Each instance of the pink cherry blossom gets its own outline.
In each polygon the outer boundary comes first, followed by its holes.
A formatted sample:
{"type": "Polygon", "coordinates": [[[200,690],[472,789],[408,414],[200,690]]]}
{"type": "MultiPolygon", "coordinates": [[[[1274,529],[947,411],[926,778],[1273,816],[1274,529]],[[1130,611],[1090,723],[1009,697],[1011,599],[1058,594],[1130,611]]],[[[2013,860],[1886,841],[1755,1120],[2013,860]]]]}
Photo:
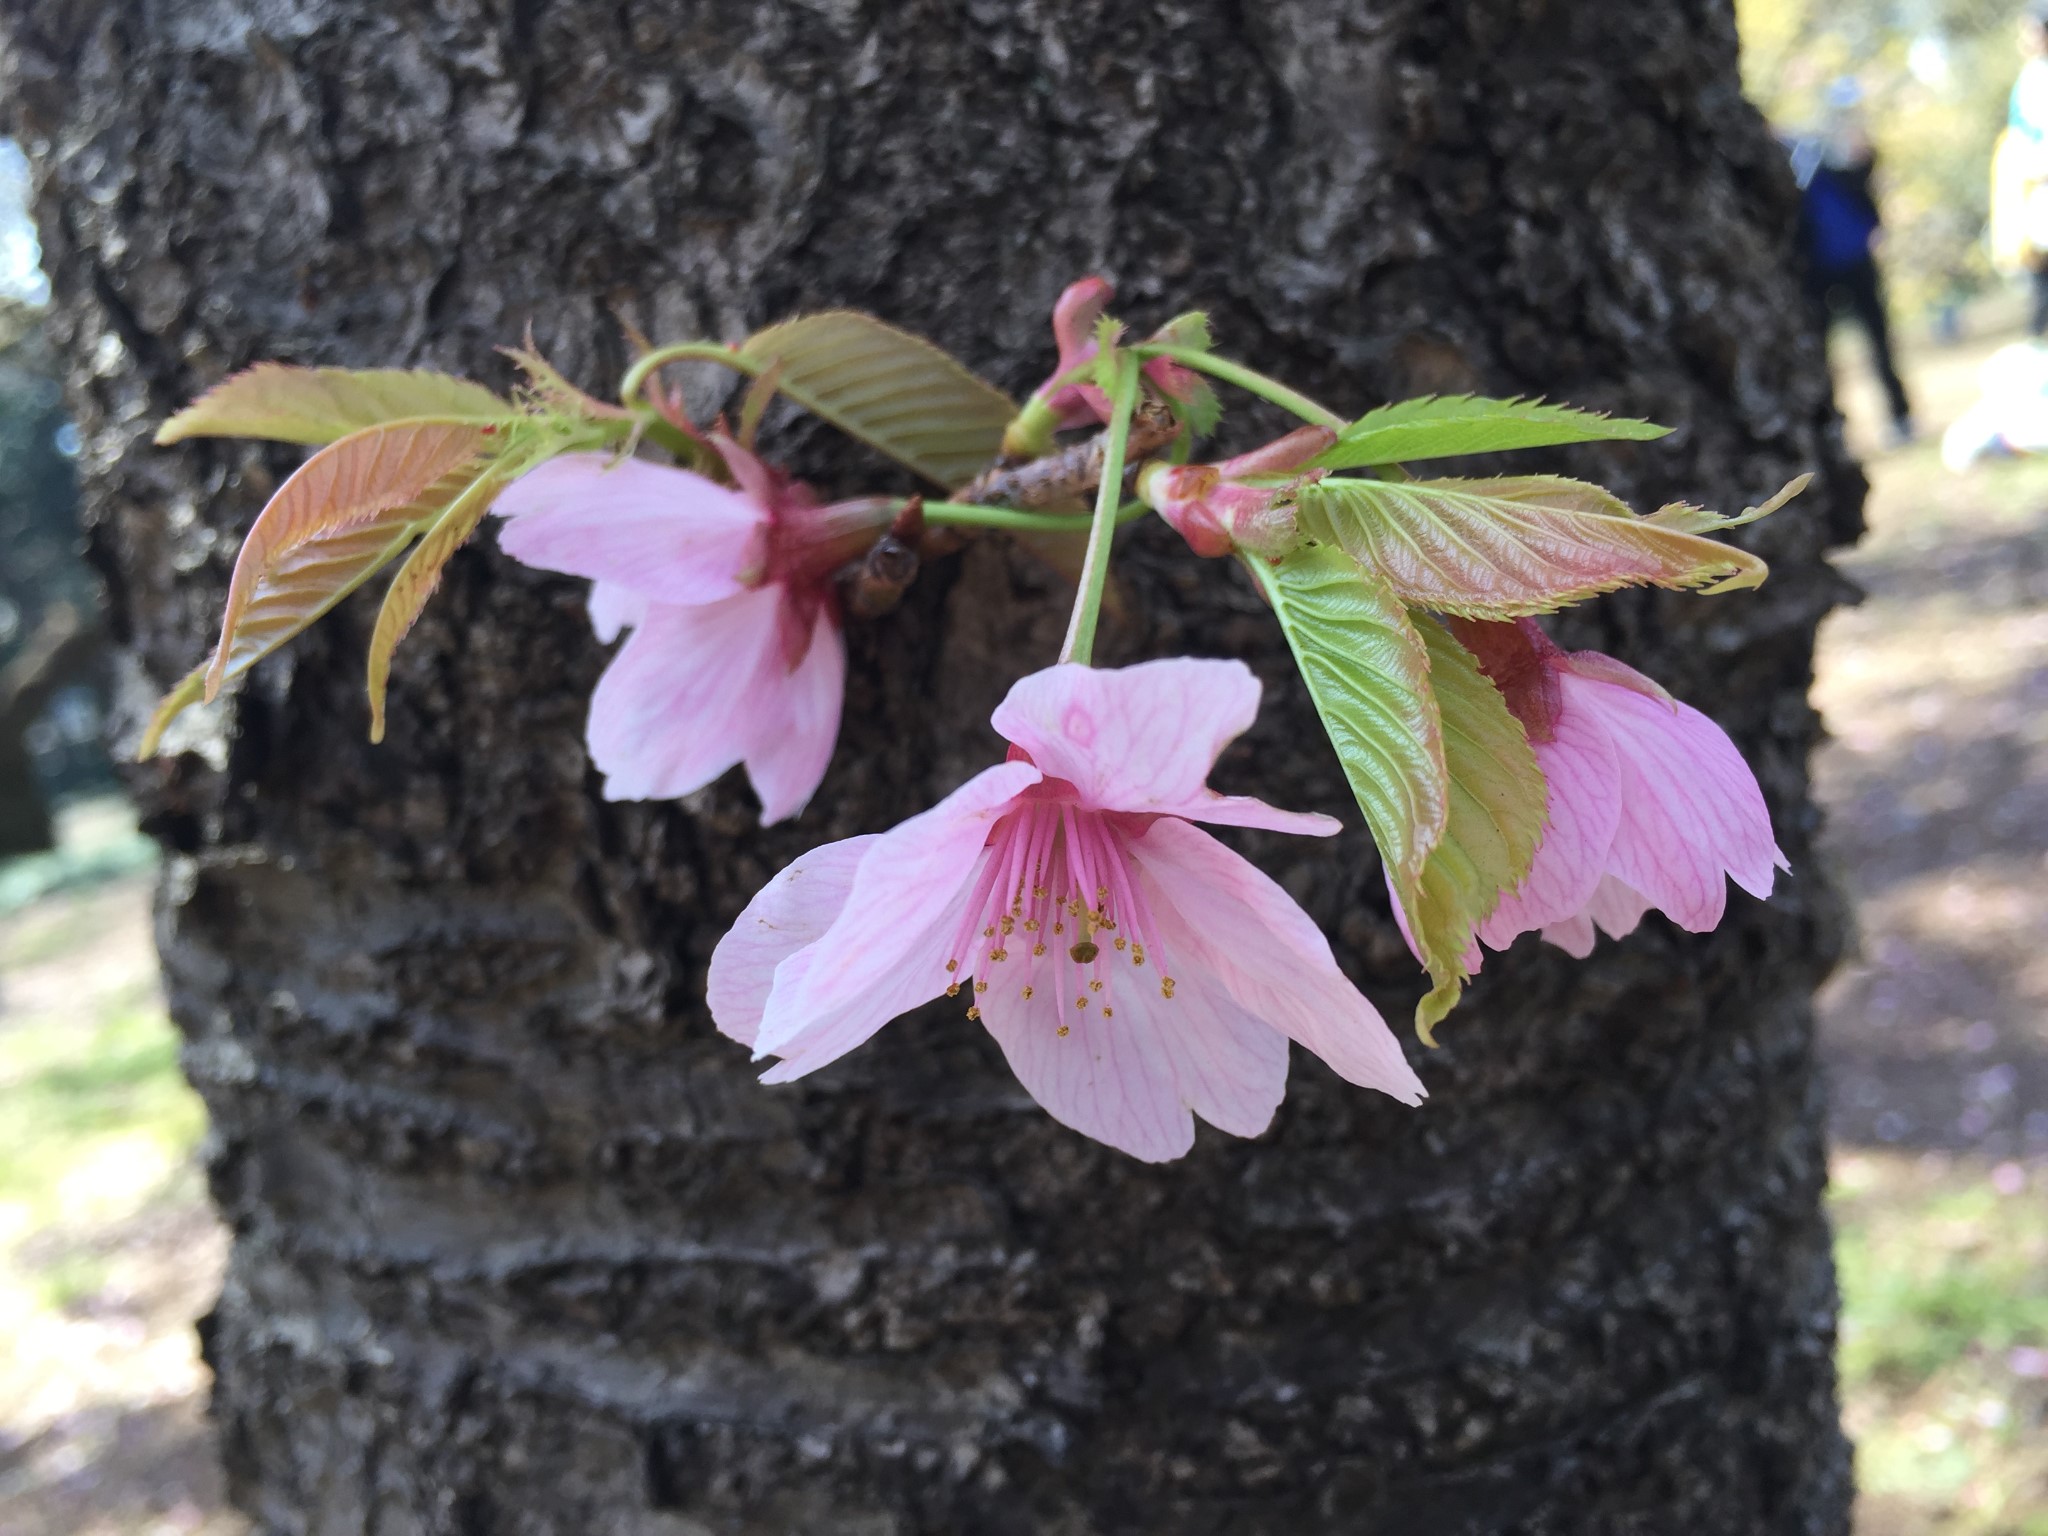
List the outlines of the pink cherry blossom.
{"type": "Polygon", "coordinates": [[[610,799],[668,798],[690,793],[743,762],[760,802],[763,825],[796,815],[819,785],[831,756],[841,711],[846,657],[830,574],[887,520],[886,504],[870,501],[821,507],[811,493],[728,440],[714,437],[738,489],[688,471],[594,453],[563,454],[522,477],[500,497],[501,547],[525,564],[591,578],[590,613],[600,640],[633,630],[592,694],[587,743],[610,799]]]}
{"type": "Polygon", "coordinates": [[[1324,471],[1308,470],[1290,474],[1336,442],[1336,432],[1321,426],[1305,426],[1251,452],[1213,464],[1172,465],[1157,460],[1144,466],[1137,481],[1136,494],[1179,531],[1198,555],[1220,558],[1240,548],[1264,555],[1283,555],[1297,543],[1292,498],[1302,485],[1321,477],[1324,471]]]}
{"type": "Polygon", "coordinates": [[[1018,681],[992,719],[1013,750],[933,808],[886,833],[834,843],[797,859],[758,894],[713,953],[708,996],[719,1029],[778,1062],[763,1081],[790,1082],[860,1046],[897,1015],[941,995],[956,996],[995,1037],[1026,1090],[1061,1123],[1147,1161],[1171,1160],[1191,1147],[1194,1115],[1233,1135],[1263,1132],[1284,1094],[1289,1039],[1302,1043],[1346,1079],[1415,1104],[1424,1091],[1380,1015],[1343,975],[1319,929],[1273,881],[1192,823],[1197,821],[1320,836],[1338,830],[1336,821],[1211,792],[1204,781],[1220,750],[1252,723],[1261,689],[1242,663],[1174,659],[1113,671],[1061,664],[1018,681]]]}
{"type": "Polygon", "coordinates": [[[1479,939],[1499,950],[1530,929],[1578,956],[1591,952],[1598,929],[1616,937],[1627,934],[1653,906],[1687,931],[1709,932],[1724,915],[1727,877],[1759,899],[1770,895],[1777,869],[1790,869],[1773,838],[1768,812],[1756,779],[1722,728],[1633,669],[1596,651],[1562,652],[1531,619],[1512,624],[1459,621],[1451,626],[1475,653],[1526,728],[1547,785],[1547,826],[1528,876],[1478,928],[1479,939]]]}
{"type": "MultiPolygon", "coordinates": [[[[1058,429],[1064,430],[1108,422],[1110,404],[1104,391],[1093,382],[1075,383],[1047,393],[1057,379],[1096,357],[1099,350],[1096,327],[1114,293],[1113,285],[1099,276],[1086,277],[1068,286],[1054,305],[1053,327],[1059,360],[1052,376],[1034,393],[1034,400],[1040,400],[1053,412],[1058,429]]],[[[1167,358],[1153,358],[1144,365],[1144,374],[1161,394],[1173,400],[1190,400],[1199,386],[1194,374],[1167,358]]]]}

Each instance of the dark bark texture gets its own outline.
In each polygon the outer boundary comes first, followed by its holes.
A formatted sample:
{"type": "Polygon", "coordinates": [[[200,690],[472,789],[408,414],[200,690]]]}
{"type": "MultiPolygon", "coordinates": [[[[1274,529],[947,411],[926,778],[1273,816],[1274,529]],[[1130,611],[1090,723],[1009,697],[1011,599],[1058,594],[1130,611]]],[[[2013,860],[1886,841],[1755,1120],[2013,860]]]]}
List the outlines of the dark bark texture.
{"type": "MultiPolygon", "coordinates": [[[[148,445],[162,415],[250,360],[437,365],[508,382],[494,348],[526,330],[580,383],[606,390],[628,357],[620,317],[659,338],[733,337],[796,310],[852,303],[923,331],[1019,391],[1049,367],[1048,305],[1074,275],[1108,273],[1135,325],[1205,306],[1226,344],[1345,409],[1425,391],[1534,393],[1680,423],[1669,440],[1558,456],[1636,500],[1739,505],[1814,467],[1817,489],[1740,538],[1775,562],[1762,592],[1716,599],[1631,595],[1574,616],[1567,637],[1621,652],[1724,721],[1759,769],[1796,876],[1701,939],[1653,921],[1580,965],[1530,943],[1489,966],[1420,1068],[1435,1097],[1409,1112],[1300,1058],[1276,1126],[1249,1144],[1205,1132],[1185,1163],[1150,1169],[1070,1134],[1032,1107],[983,1033],[942,1004],[802,1085],[766,1090],[700,1002],[709,950],[755,888],[799,850],[922,810],[999,751],[985,719],[1011,678],[1052,659],[1067,593],[1026,551],[988,541],[928,570],[896,612],[855,629],[846,729],[824,791],[800,823],[761,833],[738,775],[679,805],[605,804],[579,744],[586,695],[602,664],[576,585],[466,551],[397,662],[389,743],[368,746],[361,683],[372,604],[354,600],[134,782],[169,853],[160,924],[173,1008],[213,1118],[212,1183],[236,1244],[208,1337],[234,1494],[266,1530],[299,1533],[991,1533],[1841,1533],[1850,1467],[1832,1400],[1833,1295],[1809,993],[1840,945],[1839,915],[1811,854],[1809,643],[1842,588],[1821,554],[1859,515],[1821,361],[1787,266],[1794,204],[1778,150],[1740,94],[1726,0],[672,0],[4,0],[6,108],[33,155],[113,625],[129,659],[128,716],[207,650],[239,534],[295,454],[246,444],[148,445]]],[[[1392,929],[1375,860],[1276,632],[1241,575],[1151,527],[1129,542],[1104,660],[1187,652],[1244,656],[1268,681],[1266,710],[1218,782],[1350,820],[1337,843],[1242,840],[1331,932],[1344,962],[1403,1029],[1419,980],[1392,929]]],[[[780,438],[807,471],[844,476],[860,463],[803,423],[780,438]]]]}

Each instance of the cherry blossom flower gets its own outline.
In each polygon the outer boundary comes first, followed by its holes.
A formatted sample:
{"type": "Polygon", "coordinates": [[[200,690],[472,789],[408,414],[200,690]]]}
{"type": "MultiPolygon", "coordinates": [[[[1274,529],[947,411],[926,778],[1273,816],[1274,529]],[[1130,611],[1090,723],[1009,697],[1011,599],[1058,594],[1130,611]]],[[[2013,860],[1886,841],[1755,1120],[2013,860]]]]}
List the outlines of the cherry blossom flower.
{"type": "Polygon", "coordinates": [[[1598,930],[1620,938],[1653,906],[1687,931],[1709,932],[1724,915],[1727,877],[1758,899],[1771,894],[1776,870],[1790,867],[1773,839],[1767,808],[1754,776],[1722,728],[1627,665],[1595,651],[1563,652],[1528,618],[1512,624],[1454,621],[1451,628],[1474,653],[1526,728],[1548,788],[1546,829],[1527,879],[1478,927],[1478,938],[1498,950],[1531,929],[1578,957],[1591,953],[1598,930]]]}
{"type": "Polygon", "coordinates": [[[1336,442],[1336,432],[1324,427],[1307,425],[1250,452],[1215,464],[1174,465],[1154,460],[1143,467],[1137,479],[1136,494],[1179,531],[1198,555],[1218,558],[1240,548],[1270,557],[1284,554],[1298,542],[1291,500],[1301,485],[1322,477],[1323,470],[1293,472],[1336,442]]]}
{"type": "Polygon", "coordinates": [[[1012,746],[1009,760],[978,775],[938,805],[887,833],[834,843],[797,859],[756,896],[713,953],[708,996],[719,1029],[778,1062],[762,1080],[785,1083],[819,1069],[865,1042],[896,1016],[940,995],[964,998],[1036,1101],[1063,1124],[1149,1162],[1177,1158],[1192,1146],[1194,1115],[1235,1136],[1262,1133],[1284,1094],[1290,1038],[1310,1049],[1347,1080],[1416,1104],[1424,1091],[1380,1015],[1341,973],[1320,930],[1272,880],[1194,825],[1195,821],[1328,836],[1339,823],[1209,791],[1204,781],[1220,750],[1253,722],[1260,686],[1242,663],[1173,659],[1113,671],[1061,664],[1018,681],[992,719],[1012,746]]]}
{"type": "Polygon", "coordinates": [[[763,825],[796,815],[819,785],[833,750],[842,706],[845,652],[831,574],[888,522],[890,503],[878,500],[821,506],[810,492],[722,436],[714,438],[738,489],[685,470],[593,453],[567,454],[544,463],[508,488],[495,507],[507,519],[500,546],[527,565],[591,578],[591,623],[602,641],[633,630],[592,694],[586,741],[610,799],[664,799],[690,793],[743,762],[759,800],[763,825]]]}

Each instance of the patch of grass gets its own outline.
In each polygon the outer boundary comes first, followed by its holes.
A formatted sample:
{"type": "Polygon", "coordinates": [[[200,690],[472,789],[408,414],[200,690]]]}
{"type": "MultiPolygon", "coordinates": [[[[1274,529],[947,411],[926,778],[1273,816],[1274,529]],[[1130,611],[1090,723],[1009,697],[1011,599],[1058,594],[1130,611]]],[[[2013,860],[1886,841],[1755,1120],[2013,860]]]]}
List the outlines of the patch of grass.
{"type": "Polygon", "coordinates": [[[1846,1191],[1838,1199],[1838,1260],[1847,1307],[1841,1362],[1845,1377],[1873,1379],[1897,1390],[1918,1387],[1945,1368],[1978,1353],[2003,1355],[2018,1345],[2048,1346],[2048,1199],[2000,1193],[1982,1168],[1959,1170],[1934,1164],[1922,1169],[1878,1171],[1875,1158],[1844,1158],[1846,1191]],[[1872,1195],[1887,1188],[1893,1199],[1881,1203],[1872,1195]]]}
{"type": "Polygon", "coordinates": [[[0,1207],[11,1207],[9,1225],[31,1229],[118,1218],[139,1207],[146,1195],[188,1157],[204,1126],[200,1103],[177,1072],[177,1038],[161,1009],[128,1007],[96,1019],[34,1018],[0,1032],[0,1207]]]}
{"type": "Polygon", "coordinates": [[[2042,1376],[2048,1331],[2048,1169],[1988,1168],[1981,1160],[1857,1152],[1837,1160],[1834,1202],[1843,1309],[1840,1367],[1848,1424],[1858,1443],[1858,1488],[1883,1508],[1882,1530],[1920,1536],[2048,1536],[2048,1380],[2042,1376]]]}

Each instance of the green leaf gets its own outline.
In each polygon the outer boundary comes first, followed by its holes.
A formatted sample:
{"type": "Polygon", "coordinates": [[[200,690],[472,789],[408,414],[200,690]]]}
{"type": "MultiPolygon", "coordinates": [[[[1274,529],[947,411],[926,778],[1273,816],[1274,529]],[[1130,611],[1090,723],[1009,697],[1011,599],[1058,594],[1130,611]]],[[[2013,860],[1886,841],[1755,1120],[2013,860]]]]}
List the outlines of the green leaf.
{"type": "Polygon", "coordinates": [[[447,563],[457,549],[472,536],[496,498],[515,476],[496,466],[475,477],[434,519],[389,585],[372,636],[367,663],[367,688],[371,709],[370,741],[381,742],[385,731],[385,705],[390,666],[397,645],[411,629],[439,583],[447,563]]]}
{"type": "Polygon", "coordinates": [[[1449,788],[1449,814],[1443,836],[1429,854],[1417,889],[1400,891],[1404,909],[1435,983],[1416,1011],[1417,1032],[1430,1044],[1434,1025],[1454,1007],[1468,972],[1465,965],[1478,926],[1527,875],[1546,822],[1546,785],[1524,729],[1469,651],[1437,622],[1417,615],[1416,626],[1428,651],[1431,687],[1440,711],[1449,788]]]}
{"type": "Polygon", "coordinates": [[[238,436],[322,446],[368,427],[404,420],[484,424],[504,421],[516,414],[511,406],[484,387],[450,375],[420,370],[361,370],[298,367],[265,362],[229,377],[165,422],[154,439],[161,446],[194,437],[238,436]]]}
{"type": "Polygon", "coordinates": [[[521,369],[526,377],[524,393],[543,411],[573,419],[631,421],[632,413],[621,406],[597,399],[574,385],[550,362],[533,347],[530,334],[524,347],[499,347],[499,351],[521,369]]]}
{"type": "Polygon", "coordinates": [[[1470,654],[1435,621],[1412,615],[1383,581],[1328,545],[1308,545],[1280,561],[1247,562],[1271,602],[1379,851],[1432,986],[1416,1010],[1416,1027],[1425,1042],[1461,993],[1476,927],[1526,875],[1544,824],[1545,787],[1525,732],[1470,654]]]}
{"type": "Polygon", "coordinates": [[[1205,352],[1211,350],[1213,344],[1208,315],[1202,311],[1189,311],[1174,317],[1163,325],[1148,338],[1148,344],[1175,346],[1205,352]]]}
{"type": "Polygon", "coordinates": [[[1106,396],[1114,393],[1119,364],[1118,353],[1124,327],[1110,315],[1102,314],[1096,319],[1094,327],[1096,351],[1092,362],[1093,382],[1106,396]]]}
{"type": "Polygon", "coordinates": [[[1724,515],[1687,503],[1669,503],[1643,520],[1647,523],[1685,533],[1701,534],[1721,531],[1751,523],[1778,510],[1808,487],[1815,475],[1809,472],[1797,477],[1760,505],[1746,508],[1738,515],[1724,515]]]}
{"type": "Polygon", "coordinates": [[[1485,480],[1384,481],[1334,477],[1302,488],[1297,497],[1303,533],[1336,542],[1355,560],[1382,573],[1405,602],[1467,617],[1502,619],[1552,611],[1563,605],[1633,584],[1720,592],[1759,584],[1768,572],[1764,562],[1746,551],[1684,531],[1675,519],[1640,518],[1598,486],[1556,477],[1526,476],[1485,480]]]}
{"type": "Polygon", "coordinates": [[[1001,449],[1004,430],[1018,410],[1012,401],[932,344],[859,312],[835,311],[786,321],[755,334],[741,351],[760,370],[780,361],[779,389],[797,403],[940,486],[949,488],[965,483],[995,460],[1001,449]]]}
{"type": "Polygon", "coordinates": [[[1277,561],[1247,561],[1271,603],[1370,831],[1398,888],[1413,889],[1419,884],[1428,855],[1442,837],[1449,814],[1449,790],[1441,716],[1429,682],[1429,654],[1403,603],[1383,580],[1357,566],[1337,548],[1310,544],[1277,561]]]}
{"type": "Polygon", "coordinates": [[[1605,440],[1647,441],[1666,435],[1671,429],[1642,420],[1619,418],[1535,401],[1467,396],[1417,398],[1373,410],[1340,431],[1339,442],[1313,462],[1313,467],[1336,469],[1392,464],[1416,460],[1605,440]]]}
{"type": "Polygon", "coordinates": [[[393,514],[409,508],[503,441],[494,428],[437,423],[403,422],[359,432],[318,451],[278,489],[251,527],[236,561],[223,618],[222,636],[209,671],[206,697],[212,699],[224,681],[244,627],[264,586],[288,576],[295,590],[348,581],[358,558],[367,559],[393,514]],[[347,549],[347,556],[329,554],[336,547],[347,549]],[[358,538],[365,528],[379,530],[358,538]]]}

